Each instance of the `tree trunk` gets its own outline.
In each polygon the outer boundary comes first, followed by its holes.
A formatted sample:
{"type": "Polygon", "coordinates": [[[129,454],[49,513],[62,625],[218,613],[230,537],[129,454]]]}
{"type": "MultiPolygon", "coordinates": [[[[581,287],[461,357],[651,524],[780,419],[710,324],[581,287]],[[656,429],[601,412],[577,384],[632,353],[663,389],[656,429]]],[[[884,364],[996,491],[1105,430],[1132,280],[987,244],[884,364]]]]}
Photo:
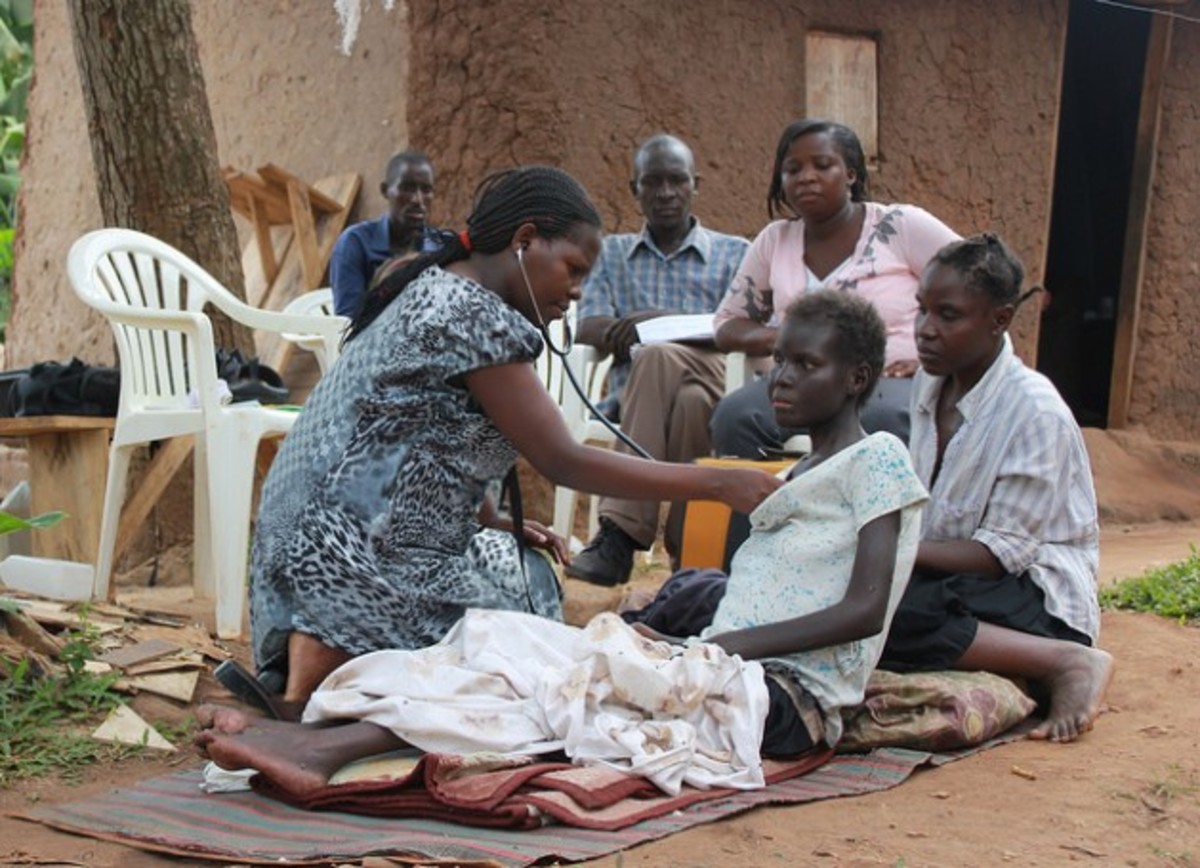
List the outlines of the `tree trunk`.
{"type": "MultiPolygon", "coordinates": [[[[80,73],[97,185],[105,225],[139,230],[165,241],[195,260],[239,298],[246,299],[238,243],[227,187],[220,173],[215,135],[187,0],[68,0],[75,54],[80,73]]],[[[250,331],[210,308],[216,344],[253,354],[253,339],[250,331]]]]}

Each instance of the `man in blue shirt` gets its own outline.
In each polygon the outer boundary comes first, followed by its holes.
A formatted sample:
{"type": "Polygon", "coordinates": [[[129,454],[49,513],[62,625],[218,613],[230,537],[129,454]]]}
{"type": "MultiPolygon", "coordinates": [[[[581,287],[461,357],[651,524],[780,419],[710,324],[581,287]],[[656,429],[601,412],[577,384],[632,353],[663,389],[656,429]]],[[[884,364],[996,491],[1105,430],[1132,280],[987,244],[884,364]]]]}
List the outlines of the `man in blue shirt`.
{"type": "MultiPolygon", "coordinates": [[[[646,221],[641,232],[606,236],[598,261],[585,282],[579,312],[578,340],[615,357],[608,394],[615,402],[623,431],[659,461],[688,462],[710,453],[708,418],[724,387],[724,356],[709,342],[693,344],[659,343],[638,346],[637,325],[662,315],[714,313],[750,244],[745,239],[704,229],[692,213],[692,201],[699,184],[691,149],[677,137],[659,134],[645,141],[635,154],[631,190],[646,221]]],[[[634,550],[648,549],[658,534],[659,503],[603,497],[600,502],[600,531],[565,571],[568,575],[598,584],[613,585],[629,580],[634,550]]],[[[682,511],[672,508],[665,536],[667,551],[676,556],[682,511]]]]}
{"type": "Polygon", "coordinates": [[[330,260],[330,279],[336,313],[350,317],[356,314],[368,290],[374,286],[376,273],[384,263],[440,250],[451,233],[428,225],[426,221],[434,194],[434,171],[429,158],[421,151],[404,151],[393,156],[387,165],[386,178],[379,187],[389,206],[388,213],[379,218],[358,223],[345,230],[336,243],[330,260]]]}

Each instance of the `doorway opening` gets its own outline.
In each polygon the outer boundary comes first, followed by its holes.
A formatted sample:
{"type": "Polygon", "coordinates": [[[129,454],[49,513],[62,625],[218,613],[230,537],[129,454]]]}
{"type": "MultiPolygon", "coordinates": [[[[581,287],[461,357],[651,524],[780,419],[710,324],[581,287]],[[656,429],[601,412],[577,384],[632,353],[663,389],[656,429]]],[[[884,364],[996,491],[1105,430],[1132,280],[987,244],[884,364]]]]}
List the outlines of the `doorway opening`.
{"type": "Polygon", "coordinates": [[[1038,368],[1054,382],[1082,426],[1105,427],[1108,417],[1116,328],[1138,124],[1150,23],[1148,14],[1085,0],[1071,0],[1065,51],[1051,221],[1044,283],[1049,295],[1043,311],[1038,348],[1038,368]]]}

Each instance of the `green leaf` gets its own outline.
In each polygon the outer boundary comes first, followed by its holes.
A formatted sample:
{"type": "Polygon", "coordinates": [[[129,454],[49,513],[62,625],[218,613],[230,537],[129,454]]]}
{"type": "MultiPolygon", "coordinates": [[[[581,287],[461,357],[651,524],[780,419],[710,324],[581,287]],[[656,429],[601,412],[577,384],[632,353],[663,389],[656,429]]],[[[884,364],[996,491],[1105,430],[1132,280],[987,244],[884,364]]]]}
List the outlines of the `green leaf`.
{"type": "Polygon", "coordinates": [[[18,27],[25,28],[32,28],[34,21],[34,0],[9,0],[9,7],[11,16],[13,21],[18,27]]]}
{"type": "Polygon", "coordinates": [[[25,50],[21,43],[13,34],[6,21],[0,18],[0,62],[11,64],[18,64],[25,50]]]}
{"type": "Polygon", "coordinates": [[[51,528],[68,516],[65,512],[58,511],[46,513],[29,519],[25,519],[0,510],[0,535],[27,530],[51,528]]]}
{"type": "Polygon", "coordinates": [[[32,76],[32,69],[28,68],[10,82],[6,94],[0,104],[0,113],[17,118],[25,118],[29,92],[32,76]]]}

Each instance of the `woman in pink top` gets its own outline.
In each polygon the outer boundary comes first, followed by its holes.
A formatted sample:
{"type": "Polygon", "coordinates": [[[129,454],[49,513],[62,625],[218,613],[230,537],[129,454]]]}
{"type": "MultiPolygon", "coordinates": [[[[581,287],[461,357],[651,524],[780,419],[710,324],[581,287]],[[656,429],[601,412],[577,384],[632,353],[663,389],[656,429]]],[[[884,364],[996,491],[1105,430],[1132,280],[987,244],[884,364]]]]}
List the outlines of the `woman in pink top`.
{"type": "MultiPolygon", "coordinates": [[[[716,314],[716,344],[724,352],[742,351],[751,356],[766,356],[773,352],[779,313],[805,293],[826,290],[853,291],[874,303],[887,328],[887,367],[861,417],[866,432],[889,431],[907,442],[911,378],[918,366],[913,336],[918,278],[935,251],[960,236],[932,215],[913,205],[867,202],[868,174],[862,146],[856,134],[843,124],[805,118],[789,124],[779,140],[768,196],[768,212],[774,220],[756,237],[716,314]]],[[[798,432],[777,427],[768,396],[768,378],[761,378],[718,402],[710,423],[715,454],[757,458],[798,432]]]]}

